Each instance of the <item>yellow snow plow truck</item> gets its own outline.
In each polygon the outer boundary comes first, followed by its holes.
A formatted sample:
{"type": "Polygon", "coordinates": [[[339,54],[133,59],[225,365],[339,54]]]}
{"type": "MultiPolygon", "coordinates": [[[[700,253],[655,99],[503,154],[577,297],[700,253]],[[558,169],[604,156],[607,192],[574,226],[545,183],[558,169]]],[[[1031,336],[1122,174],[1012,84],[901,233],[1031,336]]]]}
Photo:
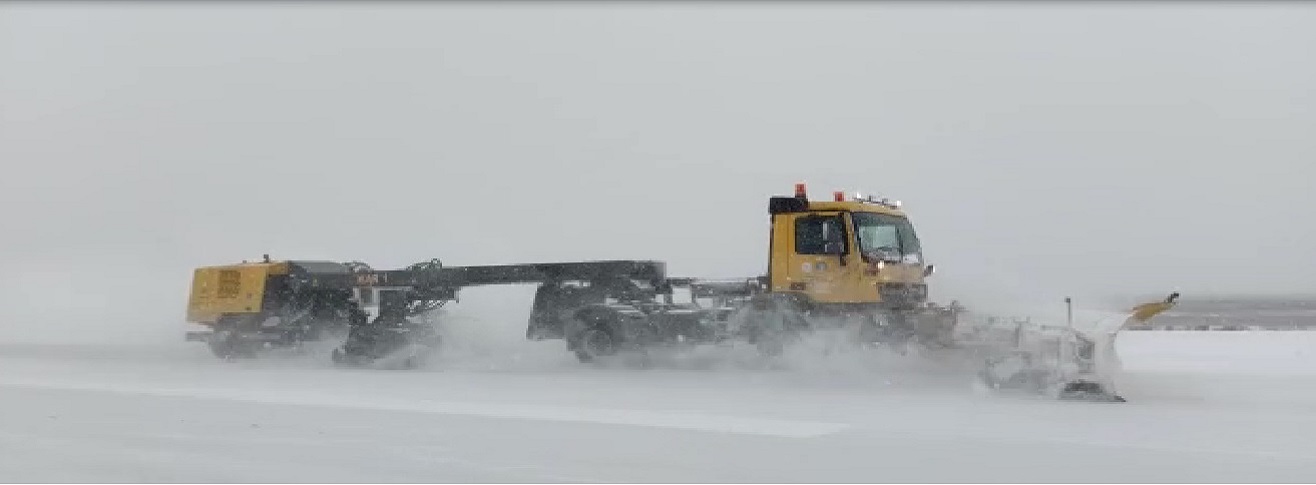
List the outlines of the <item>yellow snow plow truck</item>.
{"type": "Polygon", "coordinates": [[[537,284],[525,337],[533,340],[560,339],[583,363],[658,347],[744,342],[773,357],[804,337],[824,329],[841,330],[856,347],[886,346],[949,349],[977,347],[983,342],[961,343],[963,309],[954,304],[947,307],[929,303],[927,280],[934,268],[926,262],[916,230],[897,200],[834,192],[830,200],[809,200],[805,184],[796,184],[794,194],[769,198],[769,254],[766,275],[718,280],[668,276],[665,263],[648,260],[627,260],[537,263],[487,266],[445,266],[438,259],[395,270],[376,270],[361,262],[270,261],[195,269],[187,320],[209,327],[209,331],[188,333],[188,340],[205,341],[219,358],[247,357],[271,347],[298,347],[309,341],[338,338],[344,343],[333,351],[334,361],[347,365],[415,365],[439,345],[432,316],[467,286],[537,284]]]}

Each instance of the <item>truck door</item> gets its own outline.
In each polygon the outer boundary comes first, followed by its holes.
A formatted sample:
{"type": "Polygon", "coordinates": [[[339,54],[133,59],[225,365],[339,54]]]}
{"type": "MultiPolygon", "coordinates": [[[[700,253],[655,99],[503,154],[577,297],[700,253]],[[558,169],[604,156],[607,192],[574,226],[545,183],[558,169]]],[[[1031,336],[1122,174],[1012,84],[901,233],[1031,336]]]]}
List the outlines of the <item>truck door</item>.
{"type": "Polygon", "coordinates": [[[843,215],[838,212],[814,212],[781,215],[775,228],[772,255],[773,291],[804,292],[816,301],[833,301],[836,294],[843,289],[849,255],[852,251],[843,215]]]}

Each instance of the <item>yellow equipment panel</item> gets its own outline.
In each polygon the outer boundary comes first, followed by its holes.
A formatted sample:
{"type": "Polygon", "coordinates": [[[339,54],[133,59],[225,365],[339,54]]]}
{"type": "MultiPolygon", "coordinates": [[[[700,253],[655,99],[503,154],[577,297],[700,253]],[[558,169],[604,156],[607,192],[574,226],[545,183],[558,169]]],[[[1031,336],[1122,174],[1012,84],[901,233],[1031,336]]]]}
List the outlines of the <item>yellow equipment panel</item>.
{"type": "Polygon", "coordinates": [[[261,312],[267,278],[271,275],[287,273],[283,263],[256,263],[248,264],[199,268],[194,271],[187,312],[187,320],[192,323],[213,324],[224,314],[249,314],[261,312]]]}

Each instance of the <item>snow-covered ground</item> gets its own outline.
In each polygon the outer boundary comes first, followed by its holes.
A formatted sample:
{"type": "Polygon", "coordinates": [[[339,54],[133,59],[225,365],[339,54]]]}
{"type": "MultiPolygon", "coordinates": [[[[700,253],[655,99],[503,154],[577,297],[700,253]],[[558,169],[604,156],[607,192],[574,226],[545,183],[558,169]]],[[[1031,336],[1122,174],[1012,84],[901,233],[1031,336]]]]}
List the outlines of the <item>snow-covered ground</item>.
{"type": "Polygon", "coordinates": [[[491,348],[455,341],[453,350],[431,368],[414,371],[335,370],[322,359],[279,357],[240,363],[217,363],[198,344],[122,345],[0,344],[0,475],[5,481],[190,482],[562,482],[934,482],[957,481],[990,482],[1273,482],[1312,481],[1316,471],[1316,332],[1144,332],[1122,333],[1119,345],[1127,372],[1121,382],[1126,404],[1078,403],[982,394],[963,376],[877,354],[792,363],[784,368],[757,368],[710,354],[642,367],[599,368],[577,364],[557,342],[520,342],[491,348]]]}

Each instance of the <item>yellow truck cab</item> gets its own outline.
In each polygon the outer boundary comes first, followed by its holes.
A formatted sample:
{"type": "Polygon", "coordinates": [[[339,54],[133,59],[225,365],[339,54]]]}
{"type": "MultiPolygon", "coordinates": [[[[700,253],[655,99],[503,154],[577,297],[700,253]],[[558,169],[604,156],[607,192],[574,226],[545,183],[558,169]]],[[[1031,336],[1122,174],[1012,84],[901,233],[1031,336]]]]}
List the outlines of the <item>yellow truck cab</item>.
{"type": "Polygon", "coordinates": [[[801,297],[812,307],[838,307],[850,309],[871,309],[900,310],[920,307],[928,300],[925,278],[932,273],[932,265],[925,265],[920,243],[914,227],[896,201],[857,194],[849,199],[841,192],[834,192],[832,201],[809,201],[804,184],[796,184],[794,197],[774,197],[770,199],[771,228],[770,256],[768,277],[770,291],[774,293],[791,293],[801,297]]]}

